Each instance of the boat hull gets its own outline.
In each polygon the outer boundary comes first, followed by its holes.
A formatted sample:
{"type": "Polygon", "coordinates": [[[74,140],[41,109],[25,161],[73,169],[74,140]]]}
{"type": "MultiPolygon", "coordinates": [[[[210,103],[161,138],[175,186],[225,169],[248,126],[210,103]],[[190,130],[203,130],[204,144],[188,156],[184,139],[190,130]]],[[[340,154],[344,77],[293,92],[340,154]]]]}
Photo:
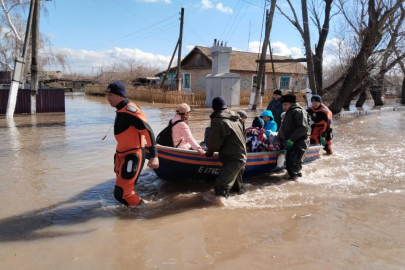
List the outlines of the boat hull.
{"type": "MultiPolygon", "coordinates": [[[[206,157],[203,155],[199,155],[196,151],[186,150],[182,150],[174,148],[162,146],[158,146],[159,168],[154,170],[157,175],[162,179],[167,180],[187,180],[191,179],[200,180],[215,180],[219,173],[222,165],[217,156],[211,157],[206,157]]],[[[254,153],[248,153],[243,179],[245,179],[262,174],[270,173],[279,171],[285,168],[285,150],[266,152],[254,153]]],[[[315,146],[309,148],[306,154],[304,162],[309,162],[318,159],[321,146],[315,146]]],[[[147,159],[148,157],[148,153],[146,149],[147,159]]]]}

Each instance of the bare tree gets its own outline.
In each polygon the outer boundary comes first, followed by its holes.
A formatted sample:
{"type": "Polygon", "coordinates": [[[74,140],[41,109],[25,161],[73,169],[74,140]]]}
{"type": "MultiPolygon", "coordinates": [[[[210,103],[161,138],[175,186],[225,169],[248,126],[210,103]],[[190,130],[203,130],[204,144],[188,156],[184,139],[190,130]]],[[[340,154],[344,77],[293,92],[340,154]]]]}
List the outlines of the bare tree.
{"type": "Polygon", "coordinates": [[[131,85],[138,78],[146,77],[150,77],[159,72],[159,69],[155,67],[149,66],[143,64],[139,64],[136,59],[129,59],[122,62],[116,62],[111,64],[107,66],[103,66],[100,70],[100,73],[94,79],[99,83],[105,85],[112,81],[117,80],[121,80],[124,84],[131,85]]]}
{"type": "Polygon", "coordinates": [[[340,9],[347,22],[356,34],[356,40],[358,44],[358,50],[356,55],[352,60],[338,93],[330,106],[331,111],[335,113],[339,112],[345,105],[350,104],[351,97],[355,94],[361,93],[364,89],[360,90],[360,86],[367,77],[369,77],[374,67],[369,63],[370,58],[378,47],[384,35],[389,29],[389,24],[393,22],[396,18],[400,17],[401,7],[405,3],[401,0],[360,0],[352,1],[351,3],[358,6],[354,13],[350,13],[349,9],[353,10],[351,5],[345,0],[339,0],[340,9]]]}
{"type": "MultiPolygon", "coordinates": [[[[402,104],[405,104],[405,60],[401,60],[403,61],[399,61],[399,63],[398,63],[401,70],[403,74],[402,89],[401,93],[402,99],[402,104]]],[[[398,53],[397,54],[398,56],[398,53]]]]}
{"type": "MultiPolygon", "coordinates": [[[[22,46],[23,46],[26,24],[25,13],[31,1],[13,0],[0,0],[0,68],[4,70],[13,70],[14,59],[19,55],[21,55],[22,46]]],[[[40,70],[48,66],[59,65],[64,69],[67,65],[67,54],[63,52],[54,52],[48,37],[40,33],[39,56],[39,62],[40,70]]],[[[47,12],[45,5],[41,4],[41,12],[46,14],[47,12]]],[[[27,57],[26,70],[29,66],[30,57],[27,57]]],[[[28,52],[27,56],[31,54],[28,52]]]]}
{"type": "MultiPolygon", "coordinates": [[[[334,0],[311,0],[309,7],[311,15],[311,20],[315,25],[317,29],[318,33],[318,40],[315,46],[315,54],[311,56],[313,57],[315,80],[317,90],[318,94],[322,96],[325,92],[323,88],[323,58],[324,50],[326,42],[329,32],[330,24],[330,20],[339,13],[332,13],[332,7],[334,0]]],[[[293,18],[289,17],[278,5],[277,8],[296,28],[304,40],[304,32],[301,25],[300,25],[298,17],[291,0],[287,0],[288,3],[293,14],[293,18]]]]}
{"type": "MultiPolygon", "coordinates": [[[[375,105],[383,105],[382,96],[385,74],[392,69],[405,58],[405,51],[401,45],[404,41],[405,36],[404,33],[404,28],[405,10],[403,6],[400,6],[399,16],[394,16],[387,22],[388,30],[385,34],[379,46],[381,48],[375,51],[369,61],[369,66],[373,66],[375,67],[370,78],[368,78],[362,93],[369,90],[373,99],[374,99],[375,105]]],[[[364,100],[365,93],[359,96],[361,97],[356,104],[356,106],[361,106],[364,104],[365,98],[364,100]]],[[[348,102],[350,105],[350,100],[355,96],[356,92],[354,90],[348,102]]]]}

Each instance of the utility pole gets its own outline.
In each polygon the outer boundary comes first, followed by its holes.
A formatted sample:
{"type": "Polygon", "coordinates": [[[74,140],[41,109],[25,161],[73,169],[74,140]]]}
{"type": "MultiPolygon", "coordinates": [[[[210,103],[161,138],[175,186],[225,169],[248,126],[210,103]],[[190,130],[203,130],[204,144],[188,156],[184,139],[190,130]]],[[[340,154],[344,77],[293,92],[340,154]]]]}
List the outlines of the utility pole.
{"type": "Polygon", "coordinates": [[[306,51],[307,66],[309,81],[310,87],[312,91],[312,95],[317,93],[315,82],[314,72],[313,61],[311,46],[310,37],[309,27],[308,23],[307,4],[306,0],[301,0],[302,4],[303,28],[304,26],[304,43],[306,51]]]}
{"type": "Polygon", "coordinates": [[[271,43],[269,40],[269,44],[270,58],[272,67],[272,71],[273,75],[272,76],[273,88],[276,89],[277,89],[277,84],[276,80],[275,69],[273,59],[272,49],[271,47],[271,43]]]}
{"type": "Polygon", "coordinates": [[[26,60],[26,56],[29,43],[29,39],[31,32],[32,20],[35,2],[40,0],[31,0],[29,14],[27,22],[26,32],[24,42],[22,56],[15,59],[14,71],[13,72],[12,82],[10,88],[7,106],[6,117],[9,118],[13,118],[14,113],[15,109],[18,90],[20,83],[23,83],[23,76],[24,68],[26,60]]]}
{"type": "MultiPolygon", "coordinates": [[[[260,93],[259,93],[261,82],[265,79],[265,75],[263,79],[261,75],[265,74],[265,65],[264,61],[266,58],[268,44],[270,36],[275,9],[277,0],[272,0],[271,4],[270,13],[268,10],[266,13],[266,20],[265,35],[262,46],[262,50],[259,65],[257,77],[256,85],[253,85],[252,93],[256,93],[254,95],[254,101],[250,109],[255,110],[256,110],[258,104],[261,96],[260,93]]],[[[262,94],[264,94],[264,86],[261,92],[261,93],[262,94]]]]}
{"type": "Polygon", "coordinates": [[[179,45],[179,43],[178,41],[176,45],[170,61],[168,67],[168,68],[165,74],[164,73],[162,79],[160,83],[160,88],[162,88],[166,79],[168,74],[169,74],[169,71],[171,67],[172,62],[176,53],[177,49],[179,45]]]}
{"type": "Polygon", "coordinates": [[[177,91],[181,91],[181,81],[182,81],[180,77],[181,56],[182,40],[183,32],[184,14],[184,8],[181,8],[180,28],[180,31],[178,43],[178,56],[176,78],[177,87],[177,91]]]}
{"type": "Polygon", "coordinates": [[[38,94],[38,54],[39,32],[39,20],[40,4],[39,0],[35,1],[33,17],[31,39],[32,37],[32,49],[31,72],[31,83],[30,81],[31,87],[31,114],[36,114],[36,98],[38,94]]]}

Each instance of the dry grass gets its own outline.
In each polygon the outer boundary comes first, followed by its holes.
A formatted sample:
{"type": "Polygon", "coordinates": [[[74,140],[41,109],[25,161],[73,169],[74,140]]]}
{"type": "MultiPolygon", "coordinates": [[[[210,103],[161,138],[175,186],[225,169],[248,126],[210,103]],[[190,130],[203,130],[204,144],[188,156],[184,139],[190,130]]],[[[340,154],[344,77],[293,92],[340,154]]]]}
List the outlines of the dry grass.
{"type": "MultiPolygon", "coordinates": [[[[127,94],[130,99],[139,101],[148,102],[164,103],[171,104],[175,104],[186,103],[190,105],[201,106],[205,106],[206,100],[206,93],[204,92],[190,93],[174,91],[168,91],[164,92],[160,90],[155,89],[141,88],[142,87],[135,88],[127,85],[127,94]]],[[[105,92],[106,86],[100,85],[87,85],[85,89],[86,94],[94,95],[98,95],[105,96],[105,92]]],[[[242,92],[240,95],[240,105],[248,105],[250,97],[250,92],[242,92]]],[[[268,104],[272,98],[272,93],[265,93],[262,98],[262,104],[268,104]]],[[[297,96],[297,102],[305,102],[304,93],[298,93],[297,96]]],[[[285,90],[283,94],[288,94],[285,90]]]]}

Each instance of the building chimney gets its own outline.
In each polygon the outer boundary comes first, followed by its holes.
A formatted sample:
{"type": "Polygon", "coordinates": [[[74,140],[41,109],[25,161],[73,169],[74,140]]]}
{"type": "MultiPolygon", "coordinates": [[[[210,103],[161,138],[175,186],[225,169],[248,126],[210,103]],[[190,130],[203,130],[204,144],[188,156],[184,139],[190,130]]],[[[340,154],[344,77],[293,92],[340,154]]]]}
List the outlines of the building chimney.
{"type": "Polygon", "coordinates": [[[217,41],[215,46],[211,47],[212,63],[212,73],[206,76],[206,106],[211,107],[213,98],[219,96],[223,97],[227,103],[228,107],[236,106],[240,106],[240,74],[230,73],[230,56],[232,51],[232,47],[223,46],[223,42],[217,41]]]}
{"type": "Polygon", "coordinates": [[[230,71],[230,53],[232,52],[232,48],[230,47],[226,47],[219,45],[219,41],[216,46],[211,47],[212,59],[212,74],[227,73],[231,72],[230,71]]]}

